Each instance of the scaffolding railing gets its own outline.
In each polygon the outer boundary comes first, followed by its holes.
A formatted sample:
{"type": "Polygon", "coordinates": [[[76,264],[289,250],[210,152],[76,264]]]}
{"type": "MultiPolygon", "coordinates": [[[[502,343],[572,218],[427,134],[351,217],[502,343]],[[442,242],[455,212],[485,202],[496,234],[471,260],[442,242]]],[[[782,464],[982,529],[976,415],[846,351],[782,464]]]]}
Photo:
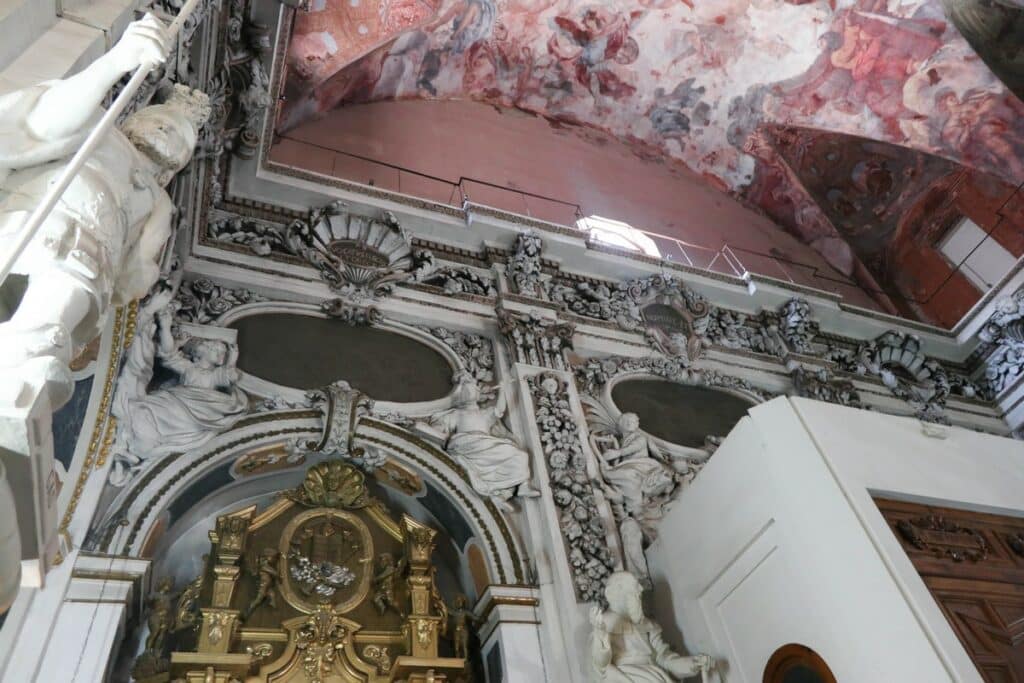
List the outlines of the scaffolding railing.
{"type": "MultiPolygon", "coordinates": [[[[303,145],[318,147],[337,155],[330,174],[361,184],[433,201],[439,204],[466,209],[475,205],[572,228],[580,228],[582,220],[590,215],[579,203],[522,189],[510,187],[467,176],[461,176],[456,179],[444,178],[356,153],[325,146],[285,135],[278,139],[303,145]]],[[[865,291],[859,283],[838,273],[832,273],[813,263],[805,263],[780,254],[763,252],[726,241],[715,247],[693,243],[674,236],[631,225],[633,229],[651,238],[658,246],[661,258],[698,270],[733,276],[749,282],[754,274],[822,290],[848,297],[854,290],[865,291]]]]}

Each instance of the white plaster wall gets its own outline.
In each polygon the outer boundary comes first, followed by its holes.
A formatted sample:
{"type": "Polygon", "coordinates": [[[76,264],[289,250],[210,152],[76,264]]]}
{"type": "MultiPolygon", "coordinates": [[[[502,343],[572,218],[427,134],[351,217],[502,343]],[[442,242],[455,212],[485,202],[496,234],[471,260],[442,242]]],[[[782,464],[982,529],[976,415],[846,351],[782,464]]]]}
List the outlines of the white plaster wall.
{"type": "Polygon", "coordinates": [[[802,399],[781,398],[751,409],[665,518],[649,558],[655,582],[655,612],[670,635],[693,651],[707,651],[723,662],[721,681],[761,681],[765,662],[776,648],[792,641],[808,645],[824,657],[842,683],[980,681],[980,677],[872,500],[873,495],[1024,516],[1024,443],[955,428],[941,429],[944,439],[926,435],[921,422],[802,399]]]}

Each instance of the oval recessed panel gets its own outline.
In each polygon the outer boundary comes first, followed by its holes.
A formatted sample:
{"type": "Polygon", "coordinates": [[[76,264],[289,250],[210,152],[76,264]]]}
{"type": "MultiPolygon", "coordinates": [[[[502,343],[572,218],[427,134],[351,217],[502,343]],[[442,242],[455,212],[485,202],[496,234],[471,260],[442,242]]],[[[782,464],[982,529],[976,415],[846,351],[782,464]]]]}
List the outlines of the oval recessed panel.
{"type": "Polygon", "coordinates": [[[651,434],[672,443],[696,448],[703,446],[706,436],[725,436],[746,412],[752,403],[733,394],[705,387],[684,385],[666,381],[645,379],[619,381],[612,389],[612,398],[616,406],[623,412],[632,412],[638,414],[642,429],[651,434]]]}
{"type": "Polygon", "coordinates": [[[355,388],[377,400],[400,402],[420,402],[443,398],[451,391],[453,368],[439,352],[404,335],[369,327],[354,327],[339,321],[289,313],[269,313],[247,317],[230,324],[238,330],[239,369],[259,378],[285,386],[304,390],[322,387],[338,380],[346,380],[355,388]]]}

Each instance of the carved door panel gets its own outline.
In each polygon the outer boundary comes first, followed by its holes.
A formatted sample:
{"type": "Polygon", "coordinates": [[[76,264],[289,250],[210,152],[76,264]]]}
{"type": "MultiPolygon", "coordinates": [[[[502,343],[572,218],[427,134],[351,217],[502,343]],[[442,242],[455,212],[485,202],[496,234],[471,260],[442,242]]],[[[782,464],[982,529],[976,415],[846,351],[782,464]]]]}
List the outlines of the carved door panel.
{"type": "Polygon", "coordinates": [[[985,680],[995,683],[1024,683],[1024,618],[1024,585],[932,577],[926,577],[925,581],[938,603],[985,680]]]}
{"type": "Polygon", "coordinates": [[[875,501],[985,681],[992,683],[1024,683],[1024,519],[880,499],[875,501]]]}

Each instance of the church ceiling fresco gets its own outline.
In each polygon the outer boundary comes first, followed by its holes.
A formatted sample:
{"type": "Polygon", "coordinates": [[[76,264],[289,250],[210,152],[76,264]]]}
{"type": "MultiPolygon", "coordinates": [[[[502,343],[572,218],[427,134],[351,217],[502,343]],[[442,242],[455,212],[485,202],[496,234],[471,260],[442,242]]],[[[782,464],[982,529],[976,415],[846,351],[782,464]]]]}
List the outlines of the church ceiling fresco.
{"type": "MultiPolygon", "coordinates": [[[[836,206],[813,199],[776,148],[774,130],[786,126],[854,136],[924,152],[996,176],[1016,186],[1024,181],[1024,104],[1009,91],[968,44],[937,0],[780,1],[776,0],[617,0],[599,3],[550,0],[315,0],[309,13],[297,13],[290,52],[287,97],[278,125],[286,130],[342,104],[400,99],[471,99],[540,115],[559,125],[595,127],[625,140],[642,156],[656,155],[686,164],[719,189],[747,200],[817,249],[842,273],[855,275],[863,269],[836,221],[836,206]]],[[[944,163],[937,160],[921,171],[927,175],[944,163]]]]}
{"type": "MultiPolygon", "coordinates": [[[[935,156],[864,138],[797,128],[777,128],[766,132],[779,157],[856,256],[876,278],[886,279],[889,251],[899,233],[904,238],[918,236],[932,243],[941,229],[946,228],[958,216],[944,215],[943,225],[935,226],[929,235],[917,235],[928,221],[920,221],[916,207],[936,189],[948,189],[952,175],[962,168],[956,164],[935,156]]],[[[769,192],[760,198],[763,204],[770,205],[778,199],[769,192]]]]}

